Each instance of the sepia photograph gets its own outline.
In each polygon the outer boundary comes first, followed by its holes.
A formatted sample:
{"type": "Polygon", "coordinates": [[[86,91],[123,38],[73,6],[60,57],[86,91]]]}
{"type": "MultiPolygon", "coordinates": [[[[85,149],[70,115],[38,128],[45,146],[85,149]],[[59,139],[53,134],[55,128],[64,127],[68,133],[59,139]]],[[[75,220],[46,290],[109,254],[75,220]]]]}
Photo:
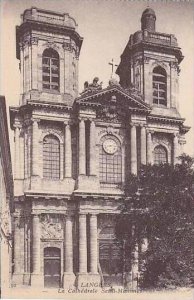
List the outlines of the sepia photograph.
{"type": "Polygon", "coordinates": [[[170,300],[194,300],[194,1],[93,0],[0,0],[0,215],[1,225],[0,248],[0,287],[2,299],[85,299],[170,300]]]}

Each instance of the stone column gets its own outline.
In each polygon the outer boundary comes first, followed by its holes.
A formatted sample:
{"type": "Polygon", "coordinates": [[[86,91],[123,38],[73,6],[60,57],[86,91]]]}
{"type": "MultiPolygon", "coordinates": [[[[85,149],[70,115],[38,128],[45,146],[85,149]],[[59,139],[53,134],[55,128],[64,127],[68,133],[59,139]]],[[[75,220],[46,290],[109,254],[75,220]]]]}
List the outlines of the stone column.
{"type": "Polygon", "coordinates": [[[89,153],[90,157],[90,162],[89,164],[90,168],[90,175],[96,175],[96,144],[95,129],[95,125],[94,120],[91,120],[90,125],[90,155],[89,153]]]}
{"type": "Polygon", "coordinates": [[[72,177],[72,155],[71,138],[71,131],[70,126],[71,125],[67,124],[65,126],[65,177],[72,177]]]}
{"type": "Polygon", "coordinates": [[[149,130],[147,133],[147,162],[148,164],[152,164],[152,138],[151,133],[149,130]]]}
{"type": "Polygon", "coordinates": [[[32,250],[32,254],[33,272],[35,274],[39,274],[40,272],[40,232],[39,215],[34,214],[33,217],[32,223],[33,233],[33,239],[32,250]]]}
{"type": "Polygon", "coordinates": [[[65,235],[65,272],[70,273],[74,272],[73,271],[73,248],[72,231],[72,218],[71,216],[67,216],[66,218],[65,235]]]}
{"type": "Polygon", "coordinates": [[[136,126],[133,124],[131,124],[131,173],[136,175],[137,173],[137,148],[136,131],[136,126]]]}
{"type": "Polygon", "coordinates": [[[20,167],[20,156],[19,141],[20,129],[17,125],[15,128],[15,161],[14,176],[15,179],[19,179],[20,167]]]}
{"type": "Polygon", "coordinates": [[[141,129],[141,164],[145,165],[146,163],[146,130],[145,126],[142,126],[141,129]]]}
{"type": "Polygon", "coordinates": [[[97,269],[98,257],[98,249],[97,232],[97,216],[95,215],[91,215],[90,218],[90,271],[92,274],[96,274],[98,273],[97,269]]]}
{"type": "Polygon", "coordinates": [[[87,273],[87,241],[86,224],[86,215],[84,214],[80,214],[79,217],[79,273],[87,273]]]}
{"type": "Polygon", "coordinates": [[[38,62],[37,64],[38,60],[38,38],[32,37],[31,40],[31,48],[32,64],[32,74],[31,78],[32,82],[32,86],[31,84],[33,90],[37,90],[38,88],[38,62]]]}
{"type": "Polygon", "coordinates": [[[75,276],[73,272],[73,237],[72,224],[73,226],[72,220],[72,216],[68,215],[66,216],[65,233],[65,271],[63,277],[63,287],[66,288],[70,288],[70,286],[73,286],[75,281],[75,276]]]}
{"type": "Polygon", "coordinates": [[[33,120],[32,131],[32,175],[36,176],[39,175],[39,153],[38,140],[39,136],[38,121],[40,121],[35,119],[33,120]]]}
{"type": "Polygon", "coordinates": [[[179,149],[178,150],[179,146],[178,140],[178,136],[175,132],[173,142],[174,153],[173,151],[174,155],[173,154],[174,157],[174,165],[178,163],[179,149]]]}
{"type": "Polygon", "coordinates": [[[42,286],[43,284],[43,276],[40,272],[40,261],[41,257],[40,252],[40,228],[39,215],[35,214],[33,214],[32,225],[33,236],[32,241],[32,266],[33,272],[31,278],[31,286],[42,286]]]}
{"type": "Polygon", "coordinates": [[[79,175],[85,175],[86,173],[86,157],[85,140],[85,121],[82,119],[81,118],[79,125],[79,175]]]}

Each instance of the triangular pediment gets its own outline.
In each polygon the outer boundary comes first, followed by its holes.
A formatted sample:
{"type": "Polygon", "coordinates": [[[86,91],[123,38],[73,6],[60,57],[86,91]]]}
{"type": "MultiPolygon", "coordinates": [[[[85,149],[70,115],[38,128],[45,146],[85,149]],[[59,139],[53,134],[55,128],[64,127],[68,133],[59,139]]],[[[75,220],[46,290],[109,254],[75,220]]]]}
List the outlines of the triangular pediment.
{"type": "Polygon", "coordinates": [[[131,110],[144,112],[145,113],[149,113],[151,109],[149,105],[144,102],[143,97],[139,92],[134,89],[123,89],[122,87],[118,86],[110,86],[108,87],[100,90],[87,93],[84,93],[79,97],[75,100],[75,103],[82,106],[96,106],[111,107],[117,109],[121,109],[129,111],[131,110]]]}

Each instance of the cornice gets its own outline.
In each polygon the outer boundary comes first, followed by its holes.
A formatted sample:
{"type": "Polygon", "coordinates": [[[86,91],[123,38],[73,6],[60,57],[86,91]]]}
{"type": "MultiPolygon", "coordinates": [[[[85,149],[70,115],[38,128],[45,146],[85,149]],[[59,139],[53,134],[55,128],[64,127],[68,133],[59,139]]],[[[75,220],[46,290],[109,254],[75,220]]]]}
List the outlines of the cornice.
{"type": "Polygon", "coordinates": [[[186,134],[190,129],[191,127],[190,126],[182,125],[180,129],[180,133],[182,134],[186,134]]]}
{"type": "MultiPolygon", "coordinates": [[[[179,63],[183,60],[184,56],[182,55],[181,48],[170,45],[163,44],[159,44],[149,41],[142,40],[132,45],[127,44],[121,56],[122,58],[130,56],[130,53],[135,53],[139,50],[140,51],[148,50],[155,51],[166,54],[172,54],[178,57],[178,61],[179,63]]],[[[122,64],[122,59],[116,71],[116,74],[119,74],[120,65],[122,64]]]]}
{"type": "Polygon", "coordinates": [[[149,115],[148,118],[148,120],[152,121],[161,122],[161,121],[167,123],[173,123],[184,124],[182,123],[186,120],[183,118],[170,117],[159,115],[149,115]]]}
{"type": "MultiPolygon", "coordinates": [[[[59,110],[63,110],[70,111],[72,110],[72,107],[70,106],[65,105],[67,104],[59,103],[46,102],[34,101],[29,101],[28,99],[26,107],[27,106],[35,107],[50,108],[54,108],[59,110]]],[[[24,105],[23,108],[25,107],[24,105]]]]}
{"type": "Polygon", "coordinates": [[[41,199],[42,201],[42,199],[47,200],[51,200],[55,199],[60,200],[70,200],[71,196],[70,194],[66,194],[62,193],[61,194],[53,193],[42,193],[30,191],[26,191],[24,194],[26,199],[27,197],[29,200],[33,200],[37,201],[41,199]]]}
{"type": "Polygon", "coordinates": [[[114,194],[100,193],[92,193],[82,192],[76,191],[78,192],[74,192],[72,196],[73,196],[74,199],[85,200],[85,201],[93,199],[96,200],[102,199],[105,200],[111,200],[118,201],[122,200],[124,196],[124,192],[119,192],[114,194]]]}
{"type": "Polygon", "coordinates": [[[66,34],[76,41],[76,43],[80,50],[82,45],[83,39],[76,31],[75,28],[70,27],[66,26],[62,26],[57,24],[53,24],[45,23],[37,21],[29,20],[25,20],[27,21],[21,24],[21,25],[16,27],[16,39],[18,44],[20,41],[20,37],[25,34],[23,33],[30,32],[33,30],[39,30],[39,31],[48,33],[50,31],[53,33],[59,34],[58,33],[63,35],[66,34]]]}

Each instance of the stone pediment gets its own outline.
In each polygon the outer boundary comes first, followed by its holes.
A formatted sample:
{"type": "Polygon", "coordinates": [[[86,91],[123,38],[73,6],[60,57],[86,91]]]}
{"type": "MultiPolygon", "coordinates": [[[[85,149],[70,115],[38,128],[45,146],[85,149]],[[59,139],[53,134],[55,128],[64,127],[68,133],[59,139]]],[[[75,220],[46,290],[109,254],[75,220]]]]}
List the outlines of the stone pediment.
{"type": "Polygon", "coordinates": [[[132,88],[130,89],[123,89],[122,87],[114,85],[116,86],[110,86],[104,89],[99,90],[89,93],[83,94],[75,100],[75,104],[79,106],[87,106],[96,107],[97,110],[104,110],[105,115],[108,114],[108,115],[112,113],[113,115],[118,113],[119,111],[125,113],[132,111],[147,114],[149,114],[151,110],[150,106],[144,102],[143,97],[138,91],[132,88]]]}

